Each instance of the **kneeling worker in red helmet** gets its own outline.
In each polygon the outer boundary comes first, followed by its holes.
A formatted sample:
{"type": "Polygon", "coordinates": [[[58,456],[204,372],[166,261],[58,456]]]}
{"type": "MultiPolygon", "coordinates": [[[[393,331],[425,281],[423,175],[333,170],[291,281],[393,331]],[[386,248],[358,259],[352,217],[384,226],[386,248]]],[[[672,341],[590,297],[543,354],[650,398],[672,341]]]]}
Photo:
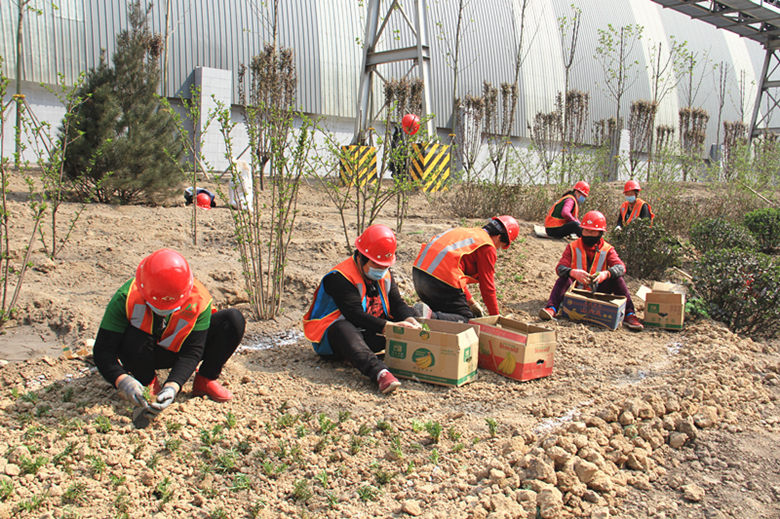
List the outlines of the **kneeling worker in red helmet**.
{"type": "Polygon", "coordinates": [[[561,258],[556,267],[556,272],[559,276],[552,290],[546,306],[540,310],[539,317],[546,321],[554,318],[568,288],[575,282],[577,288],[595,289],[599,292],[614,294],[626,297],[626,314],[623,324],[633,330],[642,330],[643,326],[635,314],[634,306],[627,286],[623,278],[625,267],[614,248],[602,239],[606,226],[606,220],[603,214],[598,211],[590,211],[584,215],[581,225],[582,229],[582,237],[567,245],[561,258]]]}
{"type": "Polygon", "coordinates": [[[585,201],[589,195],[590,189],[589,184],[584,181],[578,181],[571,190],[566,192],[550,209],[545,219],[545,231],[548,236],[558,238],[562,238],[571,235],[580,236],[580,231],[579,208],[585,201]]]}
{"type": "Polygon", "coordinates": [[[345,359],[378,385],[380,392],[387,394],[393,392],[401,384],[375,353],[385,349],[385,338],[381,335],[386,326],[398,326],[420,329],[421,325],[416,321],[414,310],[403,301],[389,267],[395,263],[396,237],[391,229],[380,224],[367,227],[356,240],[354,254],[337,265],[323,277],[309,309],[303,318],[304,335],[312,342],[315,352],[322,356],[345,359]]]}
{"type": "Polygon", "coordinates": [[[519,233],[519,225],[512,216],[505,215],[492,218],[483,228],[455,228],[441,233],[422,246],[413,267],[413,280],[416,291],[422,302],[415,305],[415,311],[422,317],[461,322],[465,322],[474,317],[499,314],[495,283],[495,265],[497,258],[497,248],[508,249],[519,233]],[[466,286],[471,283],[479,283],[481,297],[488,310],[483,309],[474,299],[466,286]]]}
{"type": "Polygon", "coordinates": [[[147,406],[143,386],[148,386],[153,397],[149,410],[154,413],[161,411],[171,404],[183,385],[201,363],[193,385],[193,395],[206,395],[215,401],[222,402],[232,399],[232,394],[217,381],[223,367],[242,340],[245,327],[244,316],[236,309],[227,309],[212,313],[212,298],[202,284],[194,278],[188,262],[177,252],[170,249],[159,249],[143,259],[137,268],[135,277],[129,280],[118,289],[107,306],[96,338],[93,352],[96,365],[102,376],[119,390],[120,394],[136,406],[147,406]],[[165,384],[159,385],[155,370],[171,368],[165,384]]]}

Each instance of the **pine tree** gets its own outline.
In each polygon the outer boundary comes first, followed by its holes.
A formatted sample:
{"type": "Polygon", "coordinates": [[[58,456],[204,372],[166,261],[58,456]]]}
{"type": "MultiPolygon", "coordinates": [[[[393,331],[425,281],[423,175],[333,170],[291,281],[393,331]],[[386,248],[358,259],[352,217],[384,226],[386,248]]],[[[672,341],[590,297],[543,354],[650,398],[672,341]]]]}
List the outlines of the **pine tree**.
{"type": "Polygon", "coordinates": [[[116,201],[127,203],[141,201],[151,202],[170,195],[180,187],[183,178],[171,160],[179,160],[184,152],[181,143],[176,139],[171,115],[163,110],[155,94],[159,79],[160,36],[150,32],[147,23],[148,10],[144,11],[137,1],[129,7],[130,28],[118,34],[112,69],[102,58],[98,68],[90,70],[81,94],[89,98],[78,115],[76,126],[84,135],[76,144],[68,148],[66,159],[66,173],[74,181],[82,195],[94,194],[95,198],[103,202],[116,201]]]}

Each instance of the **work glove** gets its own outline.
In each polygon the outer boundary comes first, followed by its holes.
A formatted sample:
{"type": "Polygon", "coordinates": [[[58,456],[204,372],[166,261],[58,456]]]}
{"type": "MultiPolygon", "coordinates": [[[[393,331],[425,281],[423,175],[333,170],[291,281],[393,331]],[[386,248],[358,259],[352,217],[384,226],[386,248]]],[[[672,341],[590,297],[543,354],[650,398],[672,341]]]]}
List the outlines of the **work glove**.
{"type": "Polygon", "coordinates": [[[473,300],[468,302],[469,308],[476,318],[481,317],[487,315],[486,309],[478,302],[473,300]]]}
{"type": "Polygon", "coordinates": [[[177,394],[176,388],[170,385],[166,385],[158,394],[156,398],[156,401],[150,404],[150,410],[155,413],[159,413],[170,405],[174,400],[177,394]]]}
{"type": "Polygon", "coordinates": [[[117,383],[117,388],[122,398],[137,406],[144,406],[146,402],[144,395],[144,387],[139,381],[130,375],[126,375],[117,383]]]}
{"type": "Polygon", "coordinates": [[[579,269],[572,269],[569,273],[570,277],[582,285],[590,285],[590,275],[586,271],[579,269]]]}
{"type": "Polygon", "coordinates": [[[601,284],[608,280],[610,276],[610,272],[606,271],[601,271],[592,275],[591,278],[591,283],[597,285],[601,284]]]}

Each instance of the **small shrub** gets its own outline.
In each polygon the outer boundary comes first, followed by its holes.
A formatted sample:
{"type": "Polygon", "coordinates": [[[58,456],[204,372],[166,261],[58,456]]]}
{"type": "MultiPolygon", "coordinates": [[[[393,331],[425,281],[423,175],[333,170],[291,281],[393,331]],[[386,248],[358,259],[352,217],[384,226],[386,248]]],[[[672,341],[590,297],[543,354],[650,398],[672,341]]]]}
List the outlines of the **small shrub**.
{"type": "Polygon", "coordinates": [[[780,284],[780,262],[769,256],[756,252],[734,249],[708,252],[694,267],[692,273],[694,286],[700,297],[706,302],[707,312],[711,318],[724,322],[732,331],[749,335],[773,336],[778,334],[777,322],[780,317],[780,292],[777,288],[780,284]]]}
{"type": "Polygon", "coordinates": [[[13,483],[11,479],[2,479],[0,482],[0,501],[6,501],[10,497],[13,492],[14,487],[13,483]]]}
{"type": "Polygon", "coordinates": [[[756,210],[746,214],[744,218],[744,223],[757,241],[762,251],[769,253],[780,248],[780,209],[776,208],[762,209],[756,210]]]}
{"type": "Polygon", "coordinates": [[[675,238],[671,237],[662,224],[656,223],[651,226],[649,219],[639,219],[633,221],[628,225],[610,234],[609,242],[614,245],[621,259],[626,265],[626,269],[629,275],[639,278],[651,278],[662,275],[666,269],[679,263],[682,253],[681,246],[675,238]]]}
{"type": "Polygon", "coordinates": [[[756,241],[746,228],[723,218],[712,218],[697,223],[692,226],[690,233],[691,243],[702,253],[706,253],[710,251],[734,248],[748,250],[754,250],[758,247],[756,241]]]}

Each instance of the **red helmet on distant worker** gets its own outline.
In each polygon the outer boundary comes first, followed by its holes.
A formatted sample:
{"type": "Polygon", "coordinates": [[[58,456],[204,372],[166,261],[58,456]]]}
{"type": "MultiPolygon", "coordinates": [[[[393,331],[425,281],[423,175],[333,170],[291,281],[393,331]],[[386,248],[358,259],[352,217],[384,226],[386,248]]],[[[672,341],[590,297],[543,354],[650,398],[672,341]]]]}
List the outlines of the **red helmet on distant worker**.
{"type": "Polygon", "coordinates": [[[587,182],[583,181],[579,181],[573,186],[572,190],[577,190],[583,193],[586,197],[589,196],[590,188],[589,184],[587,182]]]}
{"type": "Polygon", "coordinates": [[[212,201],[211,197],[205,192],[200,192],[196,198],[196,202],[197,206],[203,209],[210,209],[212,201]]]}
{"type": "Polygon", "coordinates": [[[189,295],[193,286],[193,275],[188,263],[182,255],[171,249],[163,248],[152,253],[141,261],[137,268],[135,281],[145,301],[156,309],[163,310],[171,310],[177,308],[189,295]]]}
{"type": "Polygon", "coordinates": [[[382,266],[387,267],[392,266],[395,262],[396,257],[395,255],[397,243],[396,238],[392,230],[387,226],[380,224],[374,224],[365,229],[361,235],[355,240],[355,246],[358,251],[372,261],[382,266]]]}
{"type": "Polygon", "coordinates": [[[641,191],[641,189],[640,185],[637,181],[633,180],[628,180],[625,184],[624,189],[624,193],[635,190],[637,191],[641,191]]]}
{"type": "Polygon", "coordinates": [[[492,220],[496,220],[500,222],[503,226],[506,231],[507,237],[509,241],[505,246],[501,247],[506,250],[517,237],[519,233],[519,226],[515,218],[509,215],[503,215],[501,216],[497,216],[492,218],[492,220]]]}
{"type": "Polygon", "coordinates": [[[606,231],[606,226],[607,224],[605,216],[599,211],[593,210],[586,213],[582,219],[581,224],[581,228],[590,230],[599,231],[606,231]]]}
{"type": "Polygon", "coordinates": [[[420,127],[420,120],[418,116],[414,114],[408,113],[402,118],[402,128],[404,132],[410,135],[414,135],[418,131],[420,127]]]}

